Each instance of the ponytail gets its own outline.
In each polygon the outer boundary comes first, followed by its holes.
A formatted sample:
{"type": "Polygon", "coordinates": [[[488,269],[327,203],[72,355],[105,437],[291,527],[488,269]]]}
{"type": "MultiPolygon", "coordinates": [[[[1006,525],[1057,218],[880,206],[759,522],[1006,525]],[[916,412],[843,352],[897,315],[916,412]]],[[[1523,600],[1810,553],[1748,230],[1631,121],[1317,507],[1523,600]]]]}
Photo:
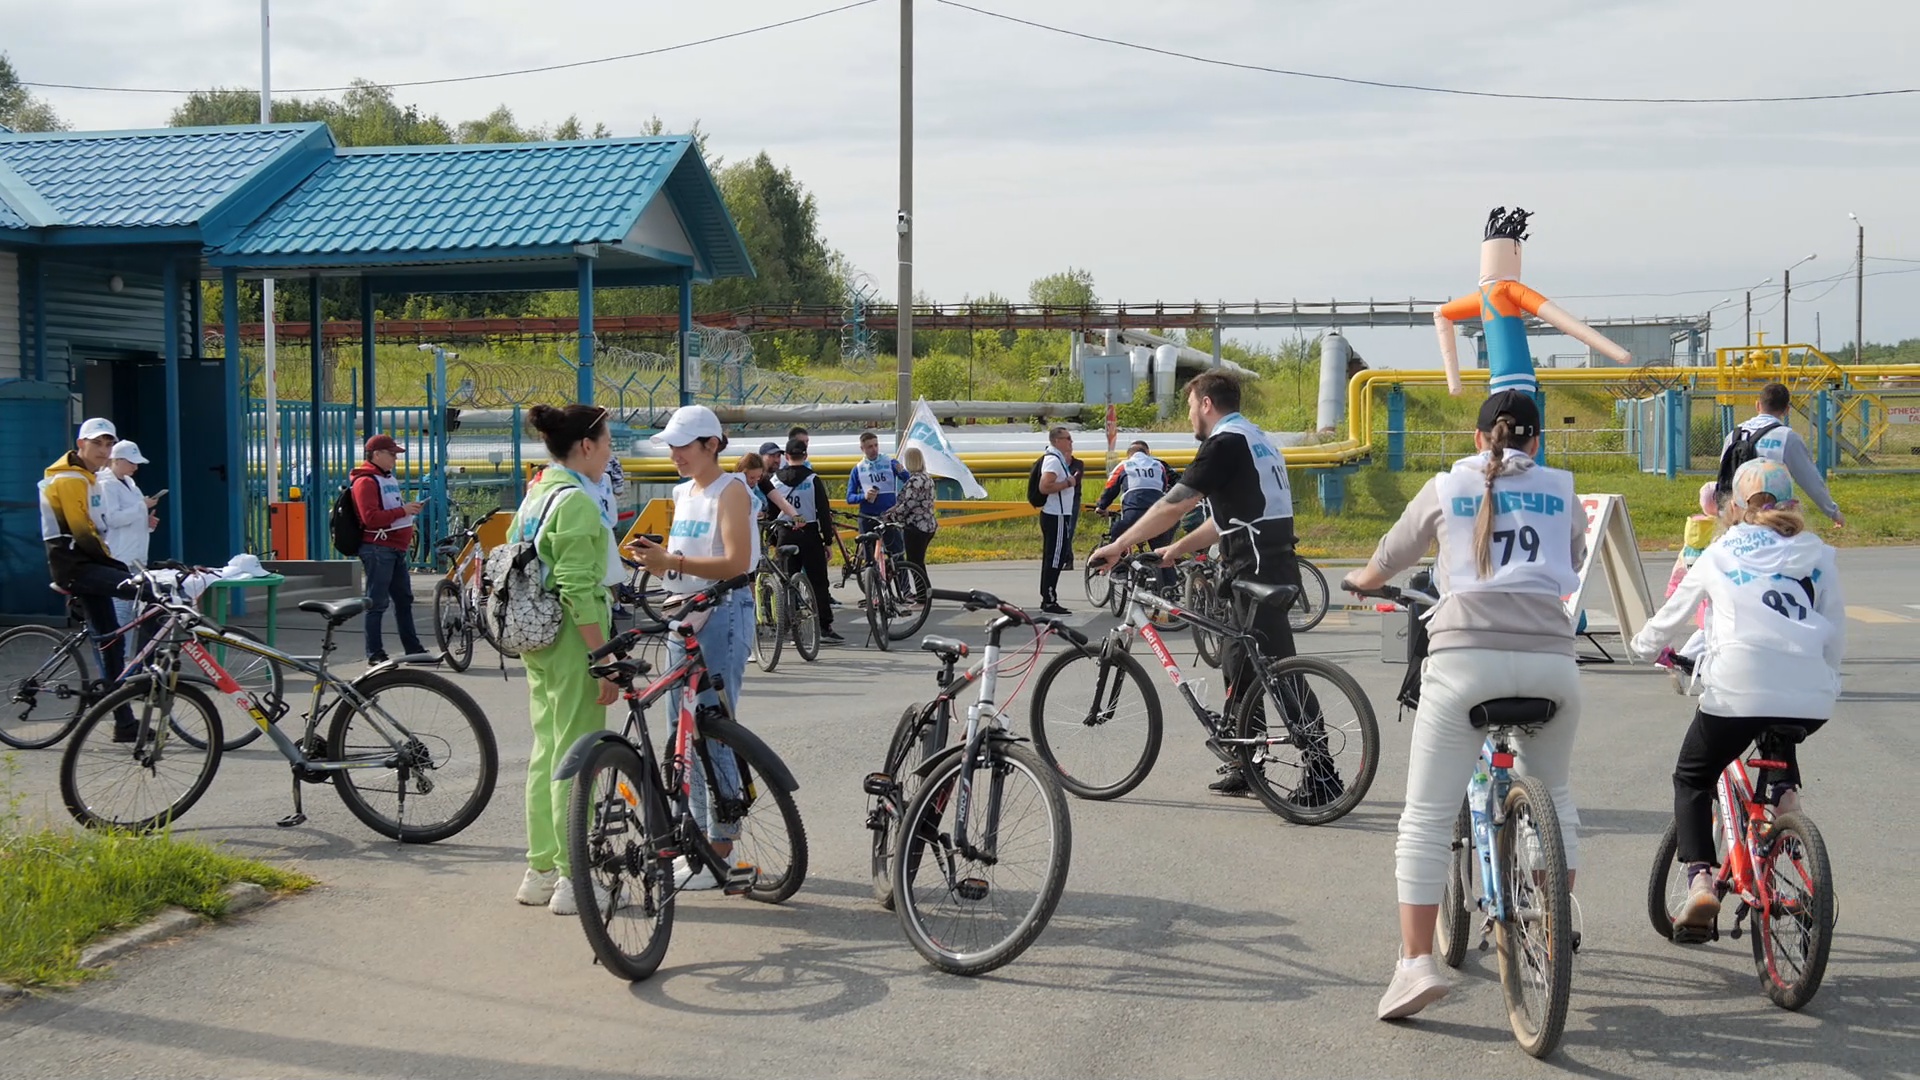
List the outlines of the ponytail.
{"type": "Polygon", "coordinates": [[[1510,415],[1503,413],[1496,418],[1487,434],[1489,459],[1485,476],[1485,492],[1476,516],[1473,539],[1477,577],[1483,581],[1493,575],[1491,544],[1495,512],[1494,482],[1504,465],[1504,453],[1512,446],[1514,421],[1510,415]]]}
{"type": "Polygon", "coordinates": [[[1747,507],[1743,510],[1735,510],[1741,522],[1768,528],[1783,537],[1794,537],[1805,530],[1804,516],[1796,510],[1777,507],[1771,495],[1761,492],[1749,497],[1747,507]]]}

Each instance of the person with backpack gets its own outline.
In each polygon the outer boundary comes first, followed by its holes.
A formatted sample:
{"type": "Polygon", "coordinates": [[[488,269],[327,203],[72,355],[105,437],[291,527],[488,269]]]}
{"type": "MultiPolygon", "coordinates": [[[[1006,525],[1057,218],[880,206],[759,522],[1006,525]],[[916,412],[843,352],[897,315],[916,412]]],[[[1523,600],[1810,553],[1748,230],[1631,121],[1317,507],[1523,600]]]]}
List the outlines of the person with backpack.
{"type": "Polygon", "coordinates": [[[828,601],[830,586],[826,545],[831,525],[831,502],[825,481],[810,466],[808,444],[803,430],[801,435],[791,438],[786,447],[786,464],[775,475],[774,490],[795,509],[795,524],[789,529],[776,534],[777,541],[798,546],[797,562],[809,580],[815,597],[814,606],[821,640],[828,644],[843,644],[845,639],[833,629],[832,605],[828,601]]]}
{"type": "Polygon", "coordinates": [[[1029,504],[1040,509],[1042,544],[1040,582],[1041,612],[1058,615],[1071,614],[1058,600],[1058,583],[1062,570],[1071,570],[1073,563],[1073,542],[1080,506],[1079,476],[1074,469],[1071,432],[1067,428],[1056,426],[1049,433],[1049,447],[1035,464],[1029,475],[1029,504]]]}
{"type": "Polygon", "coordinates": [[[505,546],[532,543],[535,554],[535,574],[558,599],[560,623],[548,646],[524,650],[532,740],[525,795],[528,867],[515,899],[565,916],[578,913],[566,848],[569,783],[552,780],[553,768],[579,738],[606,725],[606,709],[619,698],[618,685],[592,677],[587,654],[605,644],[611,630],[611,585],[625,579],[611,511],[597,496],[613,451],[606,408],[584,405],[552,406],[541,404],[529,409],[526,420],[540,433],[552,461],[529,487],[507,531],[505,546]]]}
{"type": "Polygon", "coordinates": [[[1792,429],[1788,421],[1791,403],[1790,392],[1786,386],[1776,382],[1763,386],[1756,403],[1757,414],[1737,427],[1724,439],[1716,488],[1723,507],[1731,495],[1734,475],[1750,460],[1765,459],[1784,464],[1793,481],[1808,499],[1838,526],[1845,526],[1845,518],[1830,493],[1801,435],[1792,429]]]}
{"type": "MultiPolygon", "coordinates": [[[[365,441],[363,463],[351,471],[347,495],[359,527],[357,551],[342,550],[342,554],[357,554],[363,566],[368,603],[364,618],[364,647],[369,664],[386,663],[381,626],[385,613],[391,606],[404,652],[413,656],[426,653],[414,622],[414,599],[407,557],[414,535],[414,520],[424,503],[404,500],[394,471],[398,458],[407,452],[391,435],[378,434],[365,441]]],[[[336,535],[343,524],[344,515],[337,506],[333,519],[336,535]]]]}

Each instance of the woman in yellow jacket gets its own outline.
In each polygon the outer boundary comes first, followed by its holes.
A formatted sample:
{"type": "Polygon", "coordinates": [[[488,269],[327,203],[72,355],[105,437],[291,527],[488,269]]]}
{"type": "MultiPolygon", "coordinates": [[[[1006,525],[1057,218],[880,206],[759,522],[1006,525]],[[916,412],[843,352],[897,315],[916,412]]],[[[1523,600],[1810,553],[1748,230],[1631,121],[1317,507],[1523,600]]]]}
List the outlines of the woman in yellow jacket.
{"type": "Polygon", "coordinates": [[[617,685],[591,677],[587,656],[608,640],[611,618],[609,586],[622,578],[613,522],[595,494],[612,453],[607,409],[577,404],[559,408],[536,404],[528,413],[528,421],[540,432],[553,461],[529,488],[508,533],[510,540],[533,538],[550,586],[558,593],[564,617],[553,645],[524,653],[533,739],[526,793],[528,867],[516,899],[527,906],[545,905],[556,914],[576,914],[565,843],[569,783],[552,780],[553,769],[567,749],[582,736],[605,726],[606,708],[619,698],[617,685]]]}

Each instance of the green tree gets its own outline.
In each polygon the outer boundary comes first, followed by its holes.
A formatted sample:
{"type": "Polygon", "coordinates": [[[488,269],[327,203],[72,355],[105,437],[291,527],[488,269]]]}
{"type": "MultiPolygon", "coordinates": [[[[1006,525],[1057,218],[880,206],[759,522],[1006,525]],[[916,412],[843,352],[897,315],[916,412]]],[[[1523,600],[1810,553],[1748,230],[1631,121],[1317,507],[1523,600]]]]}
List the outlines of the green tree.
{"type": "Polygon", "coordinates": [[[1090,306],[1099,303],[1090,271],[1070,267],[1065,271],[1045,276],[1030,283],[1028,296],[1030,303],[1060,306],[1090,306]]]}
{"type": "Polygon", "coordinates": [[[69,125],[59,117],[51,105],[41,100],[22,84],[7,55],[0,51],[0,124],[17,132],[38,132],[67,130],[69,125]]]}

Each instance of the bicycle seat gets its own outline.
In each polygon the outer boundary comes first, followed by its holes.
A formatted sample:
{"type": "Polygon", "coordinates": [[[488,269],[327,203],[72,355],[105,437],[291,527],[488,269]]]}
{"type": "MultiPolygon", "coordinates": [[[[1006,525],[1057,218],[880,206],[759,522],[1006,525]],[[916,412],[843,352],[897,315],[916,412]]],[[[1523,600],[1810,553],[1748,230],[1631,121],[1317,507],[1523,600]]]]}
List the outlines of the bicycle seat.
{"type": "Polygon", "coordinates": [[[1791,745],[1796,745],[1804,741],[1807,735],[1807,728],[1797,725],[1775,725],[1763,730],[1758,741],[1766,741],[1791,745]]]}
{"type": "Polygon", "coordinates": [[[1515,697],[1489,700],[1473,706],[1469,713],[1470,724],[1475,730],[1490,727],[1528,727],[1540,725],[1550,720],[1557,713],[1558,703],[1548,699],[1515,697]]]}
{"type": "Polygon", "coordinates": [[[798,554],[800,550],[799,545],[789,544],[777,545],[776,549],[779,554],[787,556],[793,556],[798,554]]]}
{"type": "Polygon", "coordinates": [[[920,646],[922,650],[939,655],[944,660],[950,663],[969,654],[969,646],[965,643],[954,639],[933,635],[924,637],[920,646]]]}
{"type": "Polygon", "coordinates": [[[365,597],[354,597],[337,601],[309,600],[301,601],[297,606],[298,610],[321,615],[330,626],[336,626],[365,611],[367,601],[365,597]]]}
{"type": "Polygon", "coordinates": [[[1300,591],[1298,587],[1290,585],[1239,580],[1232,583],[1232,589],[1258,605],[1284,607],[1290,605],[1300,591]]]}

